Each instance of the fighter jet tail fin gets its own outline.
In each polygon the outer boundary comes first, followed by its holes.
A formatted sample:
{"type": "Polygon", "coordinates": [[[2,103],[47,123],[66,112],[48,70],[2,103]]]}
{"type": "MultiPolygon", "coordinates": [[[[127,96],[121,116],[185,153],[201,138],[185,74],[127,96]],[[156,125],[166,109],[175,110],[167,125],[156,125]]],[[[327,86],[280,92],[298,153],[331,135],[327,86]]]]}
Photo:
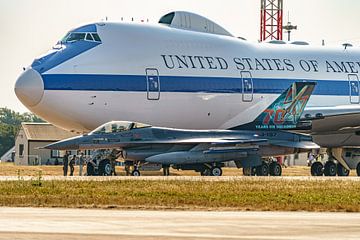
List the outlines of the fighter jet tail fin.
{"type": "Polygon", "coordinates": [[[268,107],[252,122],[241,126],[236,127],[233,129],[252,130],[283,130],[298,129],[299,122],[300,118],[309,99],[313,91],[316,84],[315,82],[295,82],[285,91],[268,107]]]}

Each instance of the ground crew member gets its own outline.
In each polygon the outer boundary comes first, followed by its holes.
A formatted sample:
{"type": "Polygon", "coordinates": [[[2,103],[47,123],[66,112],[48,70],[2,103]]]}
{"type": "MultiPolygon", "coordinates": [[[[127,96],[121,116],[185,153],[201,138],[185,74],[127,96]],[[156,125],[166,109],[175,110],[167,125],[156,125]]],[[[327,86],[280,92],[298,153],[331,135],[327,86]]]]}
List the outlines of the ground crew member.
{"type": "Polygon", "coordinates": [[[115,151],[116,150],[113,150],[110,155],[110,161],[112,169],[111,175],[116,176],[117,176],[116,169],[116,160],[118,156],[115,151]]]}
{"type": "Polygon", "coordinates": [[[73,176],[74,172],[74,167],[75,163],[76,155],[73,155],[73,157],[70,161],[69,163],[70,169],[70,176],[73,176]]]}
{"type": "Polygon", "coordinates": [[[84,154],[85,153],[81,152],[79,158],[79,176],[82,176],[83,167],[85,159],[84,158],[84,154]]]}
{"type": "Polygon", "coordinates": [[[63,168],[64,176],[67,176],[68,168],[68,159],[69,155],[67,151],[66,151],[65,155],[63,157],[63,168]]]}

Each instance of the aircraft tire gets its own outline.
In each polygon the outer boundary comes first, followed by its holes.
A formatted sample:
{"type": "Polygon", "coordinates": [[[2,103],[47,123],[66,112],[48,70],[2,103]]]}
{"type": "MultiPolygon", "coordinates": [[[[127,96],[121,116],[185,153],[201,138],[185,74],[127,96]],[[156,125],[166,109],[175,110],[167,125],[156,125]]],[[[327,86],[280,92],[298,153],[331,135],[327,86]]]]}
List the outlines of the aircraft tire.
{"type": "Polygon", "coordinates": [[[350,172],[349,170],[348,170],[340,164],[338,164],[337,167],[337,172],[338,176],[349,176],[350,172]]]}
{"type": "Polygon", "coordinates": [[[201,172],[201,176],[210,176],[211,175],[210,170],[211,169],[206,169],[202,171],[201,172]]]}
{"type": "Polygon", "coordinates": [[[337,172],[337,167],[335,163],[331,161],[327,161],[325,164],[324,169],[324,175],[327,176],[336,176],[337,172]]]}
{"type": "Polygon", "coordinates": [[[106,159],[104,160],[102,160],[99,165],[99,175],[102,176],[110,176],[112,172],[112,167],[110,161],[111,160],[106,159]]]}
{"type": "Polygon", "coordinates": [[[249,167],[247,168],[243,168],[243,176],[255,176],[256,172],[256,168],[254,167],[249,167]]]}
{"type": "Polygon", "coordinates": [[[139,170],[135,170],[133,171],[132,171],[131,175],[136,177],[141,176],[140,171],[139,170]]]}
{"type": "Polygon", "coordinates": [[[359,162],[356,169],[357,175],[358,176],[360,176],[360,164],[359,162]]]}
{"type": "Polygon", "coordinates": [[[322,176],[324,173],[324,167],[322,163],[320,162],[314,162],[311,166],[311,175],[314,176],[322,176]]]}
{"type": "Polygon", "coordinates": [[[282,166],[277,162],[273,162],[271,163],[270,163],[269,167],[269,171],[271,176],[281,176],[282,174],[282,166]]]}
{"type": "Polygon", "coordinates": [[[256,175],[259,176],[268,176],[269,174],[269,164],[267,162],[263,162],[260,166],[256,167],[256,175]]]}
{"type": "Polygon", "coordinates": [[[212,177],[213,176],[222,176],[222,169],[219,167],[212,167],[210,171],[212,177]]]}
{"type": "Polygon", "coordinates": [[[94,167],[91,163],[87,163],[87,176],[95,176],[95,171],[94,167]]]}

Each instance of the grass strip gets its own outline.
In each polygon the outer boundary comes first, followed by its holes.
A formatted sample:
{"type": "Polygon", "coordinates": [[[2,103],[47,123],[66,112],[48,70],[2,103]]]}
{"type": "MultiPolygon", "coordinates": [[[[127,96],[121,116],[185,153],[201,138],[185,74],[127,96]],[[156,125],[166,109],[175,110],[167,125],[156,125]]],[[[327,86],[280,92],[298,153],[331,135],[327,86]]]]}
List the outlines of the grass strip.
{"type": "Polygon", "coordinates": [[[55,207],[84,208],[152,209],[205,210],[234,210],[289,211],[327,211],[360,212],[360,182],[346,181],[268,181],[245,179],[236,181],[222,182],[164,181],[131,181],[133,180],[100,182],[86,181],[43,181],[39,179],[31,181],[20,181],[0,182],[0,206],[55,207]]]}

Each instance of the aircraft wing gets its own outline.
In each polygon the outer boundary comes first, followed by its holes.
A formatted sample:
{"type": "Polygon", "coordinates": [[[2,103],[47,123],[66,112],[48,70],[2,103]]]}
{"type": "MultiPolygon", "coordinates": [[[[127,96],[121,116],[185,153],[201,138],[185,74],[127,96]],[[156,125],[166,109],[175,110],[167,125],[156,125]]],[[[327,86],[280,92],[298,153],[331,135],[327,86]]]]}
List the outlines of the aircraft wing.
{"type": "Polygon", "coordinates": [[[302,116],[302,120],[312,120],[312,128],[311,133],[313,134],[336,133],[340,133],[337,131],[348,130],[355,127],[357,132],[360,125],[360,105],[347,105],[343,106],[323,107],[310,107],[306,108],[302,116]]]}
{"type": "Polygon", "coordinates": [[[215,138],[190,138],[186,139],[179,139],[157,140],[140,140],[125,142],[98,143],[94,144],[80,144],[79,149],[94,149],[115,148],[132,147],[144,145],[159,144],[200,144],[223,145],[231,145],[246,144],[250,144],[263,143],[269,141],[266,139],[237,139],[215,138]]]}

